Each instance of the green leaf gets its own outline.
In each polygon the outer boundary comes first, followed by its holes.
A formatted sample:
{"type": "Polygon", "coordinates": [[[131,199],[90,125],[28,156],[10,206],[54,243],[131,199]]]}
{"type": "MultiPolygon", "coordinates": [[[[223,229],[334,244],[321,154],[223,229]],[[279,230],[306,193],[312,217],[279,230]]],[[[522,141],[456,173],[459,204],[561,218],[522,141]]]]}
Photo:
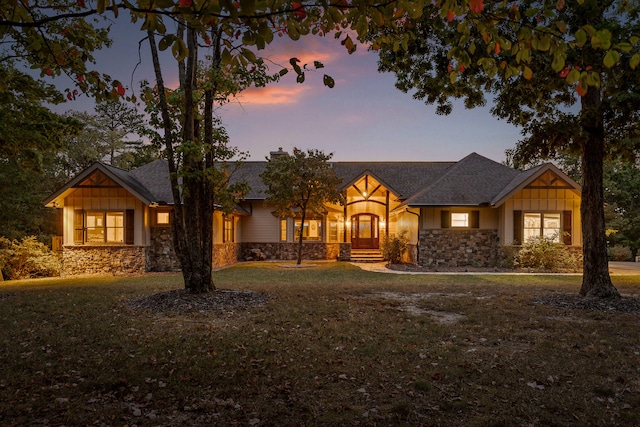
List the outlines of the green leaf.
{"type": "Polygon", "coordinates": [[[595,49],[597,49],[601,47],[602,43],[601,39],[597,35],[593,35],[591,39],[591,46],[595,49]]]}
{"type": "Polygon", "coordinates": [[[335,82],[333,78],[327,75],[324,75],[323,80],[324,85],[330,88],[332,88],[335,86],[335,82]]]}
{"type": "Polygon", "coordinates": [[[284,68],[280,70],[278,74],[281,76],[279,77],[281,77],[287,74],[288,73],[288,69],[284,68]]]}
{"type": "Polygon", "coordinates": [[[566,78],[567,83],[571,85],[577,82],[580,78],[580,71],[574,68],[569,73],[566,78]]]}
{"type": "Polygon", "coordinates": [[[579,47],[583,47],[587,41],[587,36],[586,32],[582,29],[579,29],[575,34],[575,39],[578,46],[579,47]]]}
{"type": "Polygon", "coordinates": [[[631,58],[629,62],[629,65],[632,70],[635,70],[638,66],[640,63],[640,55],[639,53],[635,53],[631,58]]]}
{"type": "Polygon", "coordinates": [[[158,47],[160,51],[164,51],[170,47],[174,42],[176,38],[176,36],[171,34],[172,35],[167,35],[162,38],[158,44],[158,47]]]}
{"type": "Polygon", "coordinates": [[[523,77],[527,80],[531,80],[531,79],[533,76],[533,72],[529,67],[525,66],[524,65],[523,72],[523,77]]]}
{"type": "Polygon", "coordinates": [[[297,83],[304,83],[305,79],[305,75],[303,71],[302,73],[298,74],[297,78],[296,79],[297,83]]]}
{"type": "Polygon", "coordinates": [[[250,62],[255,63],[257,60],[256,55],[251,50],[244,48],[243,47],[241,51],[243,56],[250,62]]]}
{"type": "Polygon", "coordinates": [[[610,50],[605,56],[603,61],[604,65],[608,68],[612,68],[619,60],[620,56],[618,52],[614,50],[610,50]]]}
{"type": "Polygon", "coordinates": [[[319,61],[314,61],[314,66],[317,70],[318,69],[324,68],[324,64],[319,61]]]}
{"type": "Polygon", "coordinates": [[[454,85],[457,79],[458,73],[456,71],[452,71],[449,75],[450,83],[454,85]]]}
{"type": "Polygon", "coordinates": [[[97,12],[101,14],[105,12],[107,5],[107,1],[109,0],[98,0],[97,5],[97,9],[96,7],[97,12]]]}

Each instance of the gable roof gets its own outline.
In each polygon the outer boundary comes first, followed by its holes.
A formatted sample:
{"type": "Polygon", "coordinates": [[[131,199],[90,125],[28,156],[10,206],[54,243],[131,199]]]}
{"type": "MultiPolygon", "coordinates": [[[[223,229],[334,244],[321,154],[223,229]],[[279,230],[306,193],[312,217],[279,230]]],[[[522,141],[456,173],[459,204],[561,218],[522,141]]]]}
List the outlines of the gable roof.
{"type": "MultiPolygon", "coordinates": [[[[150,204],[156,201],[154,194],[129,171],[99,162],[96,162],[91,165],[79,173],[72,179],[44,200],[43,203],[49,207],[55,200],[72,190],[79,187],[82,182],[98,171],[102,173],[110,179],[128,191],[146,204],[150,204]]],[[[164,176],[168,177],[168,174],[164,176]]]]}
{"type": "Polygon", "coordinates": [[[434,181],[456,162],[334,162],[333,167],[339,177],[343,179],[342,190],[352,185],[365,175],[372,176],[400,199],[406,199],[434,181]]]}
{"type": "Polygon", "coordinates": [[[505,202],[509,198],[522,189],[529,185],[546,172],[549,171],[556,175],[570,186],[572,191],[579,193],[581,192],[581,186],[571,178],[554,165],[550,163],[546,163],[532,168],[519,174],[499,193],[492,199],[491,204],[493,206],[498,206],[505,202]]]}
{"type": "Polygon", "coordinates": [[[401,206],[472,206],[489,205],[493,198],[503,190],[519,173],[518,171],[479,155],[476,153],[472,153],[450,167],[435,180],[423,189],[406,200],[401,206]]]}

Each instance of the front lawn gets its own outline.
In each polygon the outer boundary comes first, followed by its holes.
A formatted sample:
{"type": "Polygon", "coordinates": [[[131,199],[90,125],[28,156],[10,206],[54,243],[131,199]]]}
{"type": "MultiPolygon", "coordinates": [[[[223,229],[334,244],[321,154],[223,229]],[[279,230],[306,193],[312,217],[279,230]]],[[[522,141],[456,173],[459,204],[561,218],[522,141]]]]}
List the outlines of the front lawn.
{"type": "MultiPolygon", "coordinates": [[[[596,311],[557,307],[544,303],[552,295],[578,293],[580,276],[464,275],[401,275],[366,272],[348,263],[328,263],[302,269],[282,268],[276,263],[240,265],[214,273],[218,288],[263,293],[269,297],[263,305],[189,312],[144,311],[132,303],[139,298],[183,287],[180,275],[149,275],[144,277],[55,279],[0,283],[0,425],[258,426],[413,425],[419,426],[640,425],[640,314],[599,307],[596,311]]],[[[614,276],[614,283],[624,295],[640,298],[640,276],[614,276]]]]}

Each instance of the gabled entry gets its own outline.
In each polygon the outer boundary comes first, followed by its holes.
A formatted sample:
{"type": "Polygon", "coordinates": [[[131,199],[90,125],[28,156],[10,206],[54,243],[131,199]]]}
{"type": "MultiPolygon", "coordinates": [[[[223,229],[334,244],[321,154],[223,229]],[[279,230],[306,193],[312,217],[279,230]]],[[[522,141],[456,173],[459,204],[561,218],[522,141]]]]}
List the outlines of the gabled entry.
{"type": "Polygon", "coordinates": [[[379,218],[377,215],[365,213],[362,213],[351,216],[351,239],[352,249],[379,249],[379,218]]]}

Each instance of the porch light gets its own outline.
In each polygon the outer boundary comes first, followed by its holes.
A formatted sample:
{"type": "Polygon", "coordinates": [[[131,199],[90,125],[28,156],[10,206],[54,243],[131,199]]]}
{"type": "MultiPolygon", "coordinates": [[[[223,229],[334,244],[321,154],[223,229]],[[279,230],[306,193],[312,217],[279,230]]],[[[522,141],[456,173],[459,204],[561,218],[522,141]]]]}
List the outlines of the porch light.
{"type": "Polygon", "coordinates": [[[381,227],[385,227],[386,223],[386,220],[385,219],[381,219],[380,221],[380,225],[381,227]]]}
{"type": "Polygon", "coordinates": [[[362,194],[362,195],[365,199],[367,197],[367,193],[365,190],[362,194]]]}

